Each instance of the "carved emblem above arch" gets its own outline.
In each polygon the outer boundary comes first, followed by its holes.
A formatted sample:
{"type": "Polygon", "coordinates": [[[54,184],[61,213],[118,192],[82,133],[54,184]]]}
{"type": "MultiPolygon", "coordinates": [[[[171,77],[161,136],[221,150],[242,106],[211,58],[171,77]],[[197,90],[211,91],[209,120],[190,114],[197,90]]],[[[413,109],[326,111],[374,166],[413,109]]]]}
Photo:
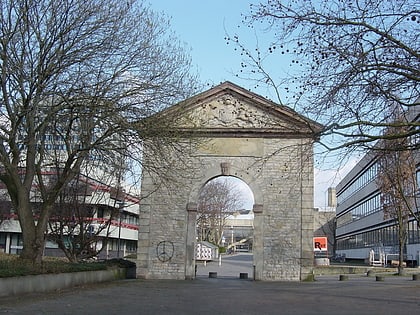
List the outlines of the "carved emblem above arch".
{"type": "Polygon", "coordinates": [[[275,137],[279,136],[284,137],[289,135],[295,137],[301,135],[307,137],[309,135],[316,136],[323,126],[301,115],[289,108],[275,103],[256,94],[246,90],[230,82],[225,82],[209,90],[176,105],[163,112],[162,115],[171,118],[175,123],[172,127],[189,132],[224,135],[228,135],[234,133],[238,136],[250,136],[263,133],[267,136],[275,137]]]}

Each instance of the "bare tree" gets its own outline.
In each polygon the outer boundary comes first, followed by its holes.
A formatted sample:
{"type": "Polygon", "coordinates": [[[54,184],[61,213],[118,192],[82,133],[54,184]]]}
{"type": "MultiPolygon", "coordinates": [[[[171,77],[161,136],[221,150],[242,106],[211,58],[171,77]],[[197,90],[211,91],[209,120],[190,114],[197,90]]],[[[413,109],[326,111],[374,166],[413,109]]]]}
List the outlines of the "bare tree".
{"type": "Polygon", "coordinates": [[[219,179],[215,179],[207,183],[203,188],[200,194],[198,206],[197,224],[198,238],[201,241],[208,241],[219,246],[221,243],[227,217],[231,215],[242,207],[243,203],[239,192],[235,187],[234,183],[230,182],[226,177],[222,177],[219,179]]]}
{"type": "Polygon", "coordinates": [[[65,255],[72,262],[77,262],[81,260],[95,258],[106,247],[110,232],[111,224],[119,217],[119,205],[124,203],[123,191],[122,187],[114,188],[118,193],[114,197],[115,203],[106,195],[104,190],[96,184],[96,188],[92,187],[95,182],[83,176],[78,176],[65,187],[61,192],[50,217],[48,227],[48,240],[55,242],[65,255]],[[118,205],[116,200],[119,200],[118,205]]]}
{"type": "MultiPolygon", "coordinates": [[[[378,186],[381,192],[381,200],[385,219],[394,220],[398,228],[399,260],[398,271],[400,275],[403,274],[404,251],[406,244],[408,233],[408,223],[410,216],[414,217],[420,223],[417,210],[416,199],[417,186],[416,179],[416,165],[413,152],[407,149],[407,139],[401,138],[383,140],[380,144],[381,149],[378,154],[379,173],[377,179],[378,186]]],[[[401,127],[395,127],[389,130],[390,135],[397,134],[407,128],[404,123],[404,117],[400,114],[395,119],[396,123],[401,122],[401,127]]]]}
{"type": "Polygon", "coordinates": [[[11,204],[9,200],[8,199],[7,195],[4,191],[4,189],[0,189],[0,229],[2,225],[2,222],[6,220],[11,218],[11,204]]]}
{"type": "MultiPolygon", "coordinates": [[[[120,158],[140,161],[141,141],[150,134],[139,121],[170,104],[191,94],[195,86],[195,77],[190,74],[190,59],[183,48],[168,30],[169,26],[167,19],[154,13],[140,1],[98,0],[65,0],[61,1],[45,0],[12,0],[1,2],[0,25],[0,168],[0,179],[6,187],[12,203],[18,215],[23,235],[23,250],[20,257],[40,264],[48,221],[60,193],[80,171],[83,165],[94,163],[110,175],[107,165],[115,165],[120,158]],[[40,193],[36,197],[40,200],[38,214],[35,219],[31,207],[32,192],[35,185],[40,193]],[[55,171],[55,177],[48,176],[55,171]]],[[[160,129],[154,126],[154,132],[160,129]]]]}
{"type": "MultiPolygon", "coordinates": [[[[245,18],[245,23],[255,30],[261,26],[266,33],[261,35],[267,37],[267,31],[272,39],[265,48],[261,40],[255,50],[245,46],[239,35],[229,36],[227,40],[234,43],[244,57],[239,77],[255,80],[257,85],[268,85],[275,89],[278,97],[288,98],[287,104],[294,107],[311,118],[324,124],[322,144],[328,149],[340,149],[358,146],[364,147],[373,147],[378,139],[389,138],[389,133],[382,132],[388,127],[392,127],[395,123],[389,119],[391,113],[389,104],[397,103],[406,108],[419,105],[419,78],[420,70],[419,39],[420,11],[418,2],[413,0],[394,0],[390,1],[370,0],[342,1],[337,0],[323,1],[269,0],[251,6],[251,11],[245,18]],[[278,65],[290,60],[291,70],[283,77],[275,77],[266,62],[275,58],[278,65]]],[[[420,133],[419,121],[406,121],[407,129],[391,137],[406,138],[420,133]]],[[[419,143],[407,142],[408,149],[419,150],[419,143]]]]}

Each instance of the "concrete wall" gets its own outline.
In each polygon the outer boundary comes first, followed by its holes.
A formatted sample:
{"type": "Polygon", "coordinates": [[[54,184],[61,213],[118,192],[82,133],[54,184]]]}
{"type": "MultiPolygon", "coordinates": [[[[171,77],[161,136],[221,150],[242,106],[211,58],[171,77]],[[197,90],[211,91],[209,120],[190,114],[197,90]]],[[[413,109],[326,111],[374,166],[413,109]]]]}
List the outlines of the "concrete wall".
{"type": "Polygon", "coordinates": [[[124,279],[126,276],[126,270],[121,268],[115,268],[115,269],[95,271],[77,272],[72,273],[50,274],[4,278],[0,278],[0,296],[9,296],[28,293],[34,293],[49,292],[61,289],[73,287],[91,283],[105,282],[120,279],[124,279]]]}

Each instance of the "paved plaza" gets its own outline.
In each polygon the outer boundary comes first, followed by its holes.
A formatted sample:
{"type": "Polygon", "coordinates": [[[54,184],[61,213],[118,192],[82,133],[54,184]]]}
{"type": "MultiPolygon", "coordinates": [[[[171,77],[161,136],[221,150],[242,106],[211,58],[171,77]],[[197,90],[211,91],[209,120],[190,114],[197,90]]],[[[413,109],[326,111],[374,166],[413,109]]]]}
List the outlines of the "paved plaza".
{"type": "Polygon", "coordinates": [[[252,254],[248,253],[239,253],[241,254],[229,255],[225,255],[219,260],[212,261],[208,263],[197,261],[196,263],[197,267],[197,271],[196,275],[199,279],[204,277],[208,277],[210,272],[213,273],[217,273],[217,278],[239,278],[240,273],[244,273],[248,274],[249,279],[253,279],[253,267],[252,254]]]}
{"type": "Polygon", "coordinates": [[[263,282],[239,279],[239,272],[252,272],[251,256],[239,255],[223,258],[221,266],[218,261],[198,266],[196,280],[185,281],[153,280],[125,280],[71,289],[52,293],[0,298],[0,314],[164,314],[212,314],[259,314],[420,314],[420,282],[408,277],[385,276],[383,281],[376,281],[375,278],[360,274],[349,275],[348,281],[339,281],[339,275],[317,276],[316,282],[263,282]],[[208,278],[208,272],[217,272],[217,278],[208,278]]]}

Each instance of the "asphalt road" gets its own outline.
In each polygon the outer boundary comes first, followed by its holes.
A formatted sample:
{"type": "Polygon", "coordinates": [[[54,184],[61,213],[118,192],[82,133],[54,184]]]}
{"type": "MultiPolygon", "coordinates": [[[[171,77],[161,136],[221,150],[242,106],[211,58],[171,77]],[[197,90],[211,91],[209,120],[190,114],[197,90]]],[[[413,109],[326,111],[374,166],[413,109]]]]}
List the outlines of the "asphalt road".
{"type": "Polygon", "coordinates": [[[217,261],[197,269],[197,279],[188,281],[164,280],[125,280],[71,289],[52,293],[0,298],[0,314],[162,314],[196,314],[200,315],[229,314],[245,315],[250,314],[362,314],[420,314],[420,281],[415,281],[410,277],[387,276],[384,281],[376,281],[374,277],[363,275],[349,275],[348,281],[339,281],[338,275],[330,276],[318,276],[314,282],[264,282],[239,279],[236,275],[241,268],[253,268],[245,254],[224,259],[220,267],[217,261]],[[218,272],[218,278],[208,278],[208,271],[218,272]]]}
{"type": "Polygon", "coordinates": [[[217,278],[239,278],[239,273],[247,273],[250,280],[253,278],[253,255],[250,253],[239,253],[241,254],[227,255],[223,255],[221,260],[217,260],[205,263],[203,262],[197,262],[197,271],[196,275],[198,278],[207,277],[209,276],[209,272],[217,272],[217,278]]]}

